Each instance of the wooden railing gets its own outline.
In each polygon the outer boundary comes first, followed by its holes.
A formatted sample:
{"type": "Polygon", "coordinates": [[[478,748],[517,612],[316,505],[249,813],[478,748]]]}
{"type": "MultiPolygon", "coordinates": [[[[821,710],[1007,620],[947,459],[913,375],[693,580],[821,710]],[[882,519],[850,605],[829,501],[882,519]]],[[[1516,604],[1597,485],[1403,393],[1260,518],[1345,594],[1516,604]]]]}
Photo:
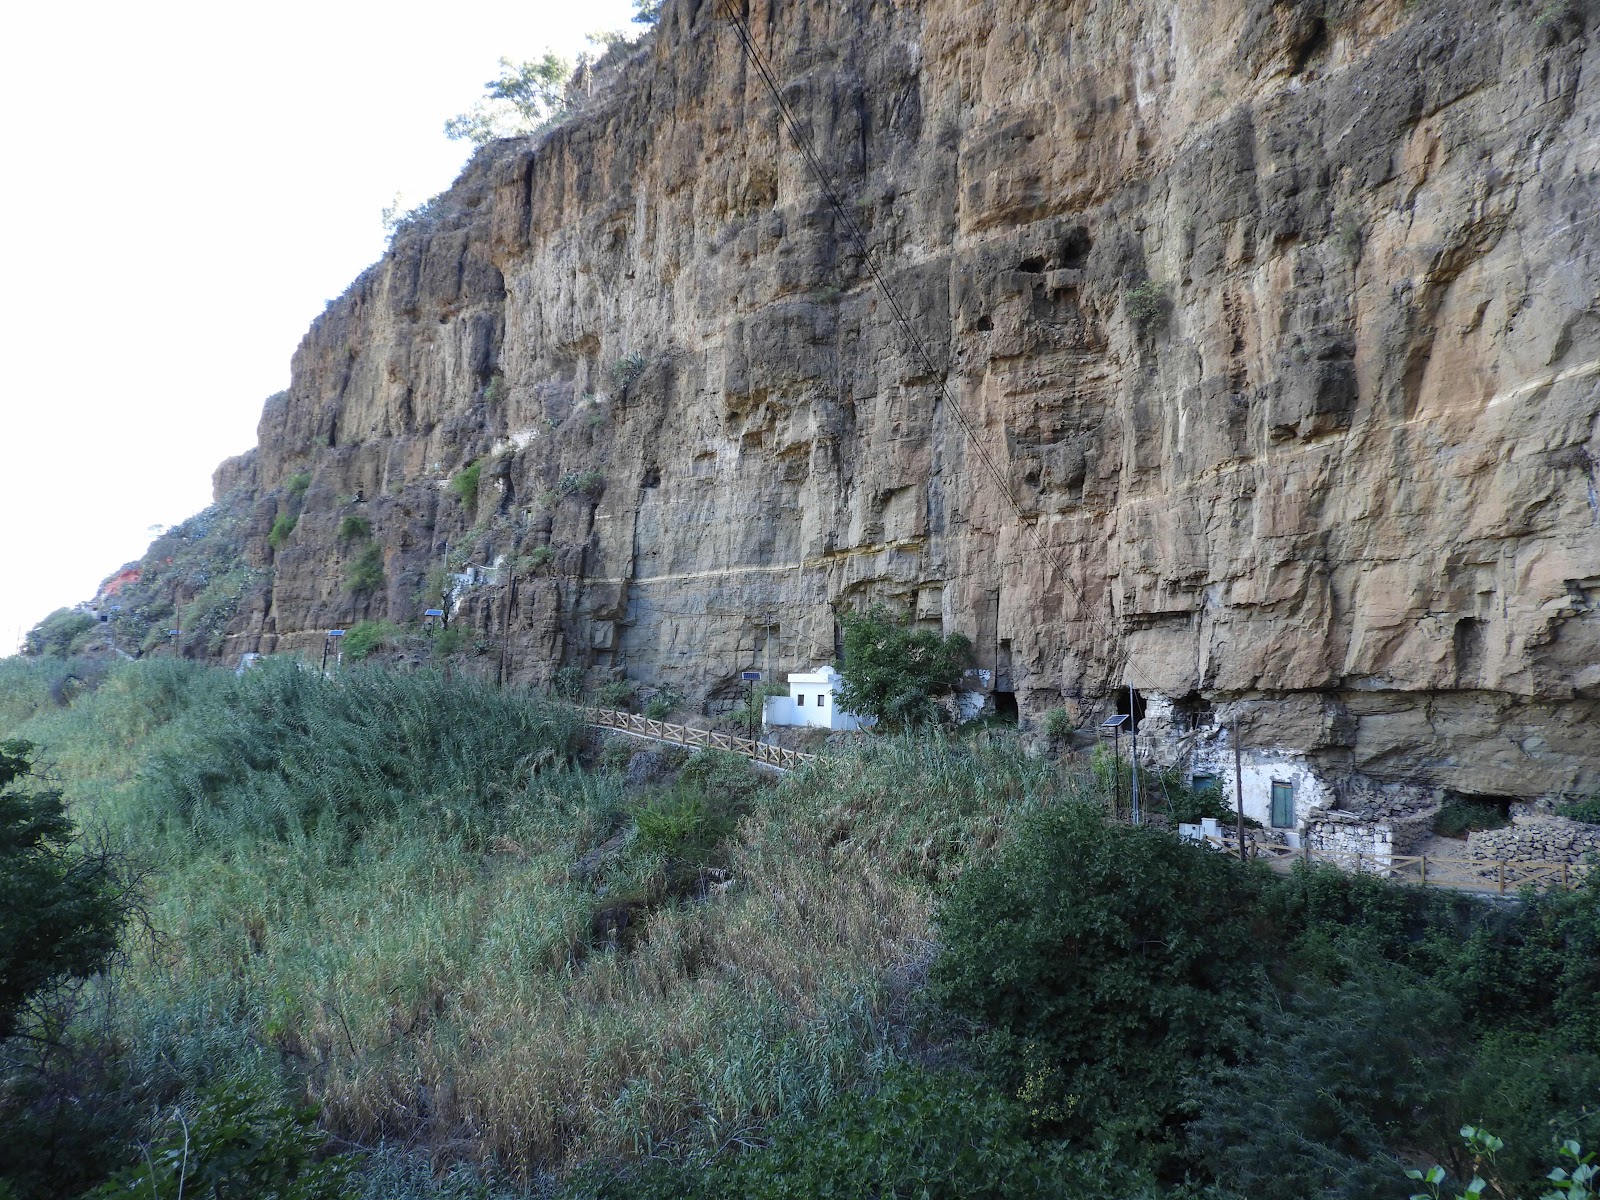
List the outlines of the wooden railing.
{"type": "MultiPolygon", "coordinates": [[[[1304,845],[1298,849],[1280,845],[1246,840],[1246,855],[1285,865],[1294,861],[1327,862],[1358,873],[1372,874],[1389,880],[1504,895],[1525,886],[1570,888],[1581,884],[1595,869],[1589,865],[1541,860],[1490,860],[1430,855],[1411,855],[1317,849],[1304,845]]],[[[1204,841],[1237,856],[1239,844],[1237,837],[1207,836],[1204,841]]]]}
{"type": "Polygon", "coordinates": [[[587,724],[691,747],[724,750],[782,770],[791,770],[819,760],[820,756],[710,730],[668,723],[617,710],[584,706],[579,709],[587,724]]]}

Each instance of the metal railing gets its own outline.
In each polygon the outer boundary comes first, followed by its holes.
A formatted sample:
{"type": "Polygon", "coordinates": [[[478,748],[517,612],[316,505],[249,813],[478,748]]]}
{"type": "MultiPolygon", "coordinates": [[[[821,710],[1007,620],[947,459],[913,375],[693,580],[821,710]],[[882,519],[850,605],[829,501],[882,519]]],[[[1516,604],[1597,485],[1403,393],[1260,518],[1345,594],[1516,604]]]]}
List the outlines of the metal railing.
{"type": "Polygon", "coordinates": [[[724,750],[782,770],[791,770],[820,760],[821,756],[735,736],[717,731],[667,723],[622,711],[580,705],[580,710],[587,724],[691,747],[724,750]]]}
{"type": "MultiPolygon", "coordinates": [[[[1505,895],[1527,885],[1540,889],[1577,887],[1596,869],[1590,865],[1544,860],[1491,860],[1444,856],[1319,849],[1304,845],[1298,848],[1246,840],[1246,855],[1276,864],[1289,864],[1296,861],[1329,863],[1353,871],[1399,882],[1505,895]]],[[[1235,855],[1240,851],[1237,837],[1206,835],[1205,842],[1235,855]]]]}

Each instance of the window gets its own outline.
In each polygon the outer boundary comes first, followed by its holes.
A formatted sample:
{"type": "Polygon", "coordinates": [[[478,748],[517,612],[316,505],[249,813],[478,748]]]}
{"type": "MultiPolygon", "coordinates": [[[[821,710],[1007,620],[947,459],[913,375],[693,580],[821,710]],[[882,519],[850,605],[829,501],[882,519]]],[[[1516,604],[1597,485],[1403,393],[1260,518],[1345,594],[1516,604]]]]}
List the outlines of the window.
{"type": "Polygon", "coordinates": [[[1292,782],[1273,780],[1271,784],[1271,823],[1273,828],[1291,828],[1295,825],[1294,814],[1294,787],[1292,782]]]}
{"type": "Polygon", "coordinates": [[[802,707],[805,705],[805,693],[799,693],[796,698],[796,702],[797,706],[802,707]]]}
{"type": "Polygon", "coordinates": [[[827,696],[824,692],[823,694],[819,694],[816,700],[816,706],[819,708],[826,707],[827,696]]]}
{"type": "Polygon", "coordinates": [[[1198,772],[1193,774],[1190,786],[1192,791],[1198,794],[1209,792],[1221,794],[1221,787],[1219,778],[1215,774],[1198,772]]]}

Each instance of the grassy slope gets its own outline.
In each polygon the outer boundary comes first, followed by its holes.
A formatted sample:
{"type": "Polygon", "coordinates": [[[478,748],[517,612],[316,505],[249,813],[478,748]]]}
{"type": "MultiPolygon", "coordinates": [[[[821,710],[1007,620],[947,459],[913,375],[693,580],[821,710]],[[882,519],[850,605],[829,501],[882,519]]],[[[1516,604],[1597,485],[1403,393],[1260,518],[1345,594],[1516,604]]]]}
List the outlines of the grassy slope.
{"type": "MultiPolygon", "coordinates": [[[[326,1124],[353,1143],[402,1145],[498,1166],[525,1180],[583,1159],[721,1144],[774,1114],[801,1112],[848,1086],[910,1036],[910,988],[929,956],[932,891],[975,848],[991,847],[1016,811],[1037,805],[1057,781],[1043,764],[979,745],[959,759],[912,742],[883,742],[869,763],[825,767],[746,796],[735,832],[714,854],[726,885],[702,901],[685,896],[671,846],[622,845],[576,871],[580,859],[628,827],[644,797],[613,772],[583,770],[569,763],[574,731],[533,699],[507,698],[473,683],[356,672],[336,684],[290,666],[234,677],[176,662],[120,665],[94,690],[59,686],[60,668],[0,661],[0,732],[40,743],[86,827],[103,827],[147,864],[157,945],[143,947],[118,981],[120,1033],[155,1094],[227,1076],[272,1077],[322,1100],[326,1124]],[[634,906],[634,924],[617,949],[603,916],[622,897],[634,906]]],[[[702,792],[752,789],[725,765],[706,774],[702,792]]]]}

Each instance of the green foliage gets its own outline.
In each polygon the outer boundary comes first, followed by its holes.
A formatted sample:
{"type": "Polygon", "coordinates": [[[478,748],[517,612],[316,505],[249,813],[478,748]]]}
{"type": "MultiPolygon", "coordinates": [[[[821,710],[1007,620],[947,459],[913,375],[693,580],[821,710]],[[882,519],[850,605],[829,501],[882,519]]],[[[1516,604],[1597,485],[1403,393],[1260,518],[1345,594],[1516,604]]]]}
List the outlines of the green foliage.
{"type": "Polygon", "coordinates": [[[494,371],[483,387],[481,395],[486,404],[494,405],[503,400],[506,394],[506,387],[503,374],[499,371],[494,371]]]}
{"type": "Polygon", "coordinates": [[[461,652],[465,644],[466,634],[459,626],[440,630],[432,638],[431,649],[434,656],[440,658],[447,657],[461,652]]]}
{"type": "Polygon", "coordinates": [[[644,372],[648,364],[647,358],[642,353],[635,353],[616,360],[611,367],[612,381],[617,388],[624,390],[633,384],[644,372]]]}
{"type": "Polygon", "coordinates": [[[574,702],[582,696],[586,675],[585,669],[576,665],[569,665],[557,669],[552,675],[550,682],[550,691],[557,697],[574,702]]]}
{"type": "Polygon", "coordinates": [[[1557,807],[1557,814],[1568,819],[1590,824],[1600,824],[1600,794],[1583,800],[1567,803],[1557,807]]]}
{"type": "Polygon", "coordinates": [[[1066,710],[1060,707],[1053,707],[1044,714],[1043,728],[1046,738],[1052,743],[1058,744],[1066,740],[1073,730],[1073,726],[1066,710]]]}
{"type": "Polygon", "coordinates": [[[227,630],[244,598],[270,577],[268,573],[239,564],[224,573],[213,576],[195,598],[181,610],[179,622],[185,647],[215,654],[221,650],[227,630]]]}
{"type": "Polygon", "coordinates": [[[377,650],[384,648],[394,648],[406,635],[406,631],[399,626],[387,621],[362,620],[347,630],[343,643],[343,655],[353,661],[363,660],[377,650]]]}
{"type": "Polygon", "coordinates": [[[636,685],[626,679],[609,682],[596,689],[594,700],[599,707],[622,710],[631,710],[636,691],[636,685]]]}
{"type": "Polygon", "coordinates": [[[284,548],[298,521],[298,515],[293,513],[285,512],[277,516],[268,535],[268,542],[274,551],[280,551],[284,548]]]}
{"type": "Polygon", "coordinates": [[[313,479],[309,472],[299,472],[290,475],[285,480],[283,486],[288,495],[297,499],[305,495],[313,479]]]}
{"type": "Polygon", "coordinates": [[[1128,315],[1140,335],[1156,331],[1165,326],[1171,309],[1171,301],[1164,287],[1147,278],[1128,287],[1125,293],[1125,304],[1128,315]]]}
{"type": "Polygon", "coordinates": [[[530,573],[541,569],[547,566],[554,560],[554,549],[549,545],[541,545],[536,547],[525,556],[519,565],[524,573],[530,573]]]}
{"type": "Polygon", "coordinates": [[[1078,1134],[1114,1131],[1146,1140],[1174,1117],[1191,1063],[1210,1048],[1258,984],[1270,944],[1253,930],[1250,917],[1267,889],[1266,875],[1147,827],[1108,826],[1090,805],[1066,804],[1029,817],[1017,837],[993,862],[963,874],[939,911],[943,940],[932,978],[935,994],[954,1012],[989,1025],[1006,1075],[1019,1082],[1036,1073],[1059,1080],[1057,1121],[1078,1134]]]}
{"type": "Polygon", "coordinates": [[[315,837],[341,855],[371,821],[401,813],[436,822],[440,831],[471,831],[508,781],[564,760],[573,751],[576,727],[568,713],[497,692],[484,683],[446,682],[431,673],[401,674],[357,669],[330,680],[291,661],[268,660],[232,683],[202,711],[189,711],[143,769],[145,804],[173,830],[200,845],[228,842],[243,832],[255,838],[296,842],[315,837]]]}
{"type": "Polygon", "coordinates": [[[154,1143],[141,1147],[140,1160],[88,1195],[84,1200],[181,1200],[185,1195],[216,1200],[348,1200],[356,1194],[355,1158],[343,1154],[324,1157],[325,1137],[315,1126],[315,1108],[295,1108],[274,1102],[246,1086],[235,1084],[212,1088],[192,1104],[175,1107],[157,1120],[154,1143]]]}
{"type": "Polygon", "coordinates": [[[481,463],[475,459],[451,478],[450,487],[471,515],[477,511],[481,472],[481,463]]]}
{"type": "Polygon", "coordinates": [[[342,542],[363,541],[371,539],[372,527],[370,520],[366,517],[361,515],[347,515],[342,520],[338,528],[337,537],[342,542]]]}
{"type": "Polygon", "coordinates": [[[650,26],[655,25],[659,19],[662,0],[632,0],[635,11],[632,19],[634,23],[650,26]]]}
{"type": "Polygon", "coordinates": [[[645,705],[644,715],[653,720],[662,720],[684,703],[684,696],[668,686],[658,690],[645,705]]]}
{"type": "Polygon", "coordinates": [[[97,622],[95,617],[72,609],[62,608],[51,613],[32,628],[25,637],[23,645],[24,652],[35,657],[47,655],[64,658],[77,638],[94,628],[97,622]]]}
{"type": "Polygon", "coordinates": [[[941,712],[932,697],[949,693],[959,681],[971,655],[971,642],[959,632],[945,638],[930,630],[917,630],[897,621],[886,607],[876,603],[864,613],[845,613],[841,618],[844,640],[844,657],[839,669],[842,679],[836,702],[843,708],[894,726],[916,726],[938,721],[941,712]]]}
{"type": "Polygon", "coordinates": [[[347,589],[354,595],[366,595],[381,589],[385,583],[382,548],[377,544],[368,542],[347,569],[346,580],[347,589]]]}
{"type": "Polygon", "coordinates": [[[1443,805],[1434,820],[1434,832],[1442,836],[1457,838],[1464,838],[1469,832],[1501,828],[1510,824],[1509,819],[1497,804],[1490,802],[1476,801],[1465,799],[1454,799],[1443,805]]]}
{"type": "Polygon", "coordinates": [[[126,909],[109,857],[102,853],[85,852],[78,844],[60,790],[38,785],[34,745],[23,739],[0,741],[0,1043],[18,1032],[30,1007],[70,981],[85,979],[102,969],[113,952],[126,909]]]}
{"type": "Polygon", "coordinates": [[[518,63],[506,58],[500,58],[501,75],[485,84],[485,96],[466,113],[452,117],[445,123],[444,132],[450,139],[467,140],[480,146],[499,138],[525,136],[537,133],[562,115],[566,110],[565,85],[571,74],[571,65],[548,51],[541,59],[518,63]]]}
{"type": "Polygon", "coordinates": [[[592,469],[581,472],[569,473],[563,476],[558,484],[558,490],[561,496],[577,494],[596,496],[605,489],[605,478],[603,473],[592,469]]]}

